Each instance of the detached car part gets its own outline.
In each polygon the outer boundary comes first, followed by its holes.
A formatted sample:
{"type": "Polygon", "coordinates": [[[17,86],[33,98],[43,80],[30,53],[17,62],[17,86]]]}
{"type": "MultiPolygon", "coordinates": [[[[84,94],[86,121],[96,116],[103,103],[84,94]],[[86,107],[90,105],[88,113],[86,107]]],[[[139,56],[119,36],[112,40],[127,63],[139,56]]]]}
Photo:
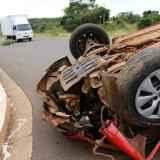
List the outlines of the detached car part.
{"type": "Polygon", "coordinates": [[[145,159],[148,154],[145,149],[151,144],[158,143],[160,136],[160,73],[160,25],[153,26],[130,35],[118,38],[111,46],[108,35],[98,26],[91,24],[85,24],[76,29],[71,37],[70,44],[71,51],[74,57],[78,59],[73,65],[67,57],[62,58],[51,65],[44,76],[39,83],[37,87],[38,93],[42,94],[44,106],[43,118],[59,130],[66,136],[72,139],[81,140],[94,144],[93,151],[96,155],[102,155],[112,159],[117,159],[121,160],[128,156],[133,159],[138,160],[145,159]],[[109,133],[110,129],[105,125],[108,121],[112,122],[113,134],[111,138],[109,133]],[[123,148],[120,148],[119,143],[123,142],[123,148]],[[136,152],[136,156],[141,158],[135,158],[133,152],[136,152]],[[118,152],[121,156],[115,157],[118,152]],[[116,136],[118,136],[116,141],[116,136]]]}

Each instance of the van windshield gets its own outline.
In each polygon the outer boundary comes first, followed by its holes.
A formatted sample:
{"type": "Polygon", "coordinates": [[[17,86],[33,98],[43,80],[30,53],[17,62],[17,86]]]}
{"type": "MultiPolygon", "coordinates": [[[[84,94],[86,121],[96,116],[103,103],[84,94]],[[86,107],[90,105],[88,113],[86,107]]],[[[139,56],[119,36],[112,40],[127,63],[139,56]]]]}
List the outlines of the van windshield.
{"type": "Polygon", "coordinates": [[[29,24],[21,24],[16,26],[16,30],[21,31],[31,30],[31,25],[29,24]]]}

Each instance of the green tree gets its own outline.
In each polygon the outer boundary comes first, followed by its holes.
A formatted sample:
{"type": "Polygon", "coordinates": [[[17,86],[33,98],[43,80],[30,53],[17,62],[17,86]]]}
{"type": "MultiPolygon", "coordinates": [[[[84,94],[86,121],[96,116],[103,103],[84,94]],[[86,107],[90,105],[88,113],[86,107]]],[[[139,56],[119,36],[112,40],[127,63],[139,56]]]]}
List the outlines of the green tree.
{"type": "Polygon", "coordinates": [[[101,7],[96,6],[93,10],[89,10],[88,12],[85,12],[81,18],[81,22],[84,23],[88,23],[90,22],[98,24],[103,24],[107,21],[109,20],[109,10],[105,9],[107,8],[101,7]]]}
{"type": "Polygon", "coordinates": [[[114,20],[119,20],[117,21],[121,20],[119,21],[124,21],[131,24],[135,23],[140,20],[141,16],[140,18],[140,15],[132,13],[133,12],[123,12],[119,13],[115,18],[114,16],[114,20]]]}
{"type": "Polygon", "coordinates": [[[144,11],[143,13],[143,17],[154,16],[159,16],[159,11],[155,11],[149,10],[148,11],[144,11]]]}
{"type": "Polygon", "coordinates": [[[72,1],[72,3],[70,3],[69,7],[68,7],[64,10],[65,14],[62,19],[61,21],[61,25],[68,31],[72,31],[74,29],[79,25],[83,24],[84,23],[90,22],[91,23],[103,23],[109,20],[109,10],[103,7],[101,7],[97,5],[95,5],[95,0],[88,1],[91,3],[87,3],[87,1],[81,0],[78,1],[72,1]]]}
{"type": "Polygon", "coordinates": [[[141,29],[152,25],[156,24],[160,22],[160,18],[159,11],[154,11],[148,10],[150,11],[145,11],[143,14],[143,16],[139,22],[138,23],[138,28],[141,29]]]}
{"type": "Polygon", "coordinates": [[[84,3],[83,4],[85,3],[92,6],[95,4],[96,0],[70,0],[70,4],[77,3],[82,3],[80,4],[84,3]]]}
{"type": "Polygon", "coordinates": [[[138,27],[139,29],[143,29],[144,28],[152,25],[152,19],[148,17],[143,17],[138,23],[138,27]]]}
{"type": "Polygon", "coordinates": [[[34,32],[39,33],[44,33],[50,31],[48,30],[53,30],[53,28],[58,27],[60,27],[60,24],[61,18],[40,18],[42,19],[34,18],[36,19],[31,19],[29,20],[31,24],[34,31],[34,32]]]}

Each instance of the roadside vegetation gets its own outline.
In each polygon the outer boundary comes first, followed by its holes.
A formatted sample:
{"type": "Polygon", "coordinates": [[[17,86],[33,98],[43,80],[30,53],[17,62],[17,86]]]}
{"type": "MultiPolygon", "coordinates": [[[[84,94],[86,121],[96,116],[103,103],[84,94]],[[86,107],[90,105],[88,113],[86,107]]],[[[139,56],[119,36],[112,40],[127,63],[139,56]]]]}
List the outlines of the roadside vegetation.
{"type": "Polygon", "coordinates": [[[70,5],[66,8],[64,9],[64,13],[65,13],[63,17],[53,18],[39,18],[30,19],[30,22],[34,31],[34,35],[40,37],[38,36],[45,37],[68,37],[73,30],[78,26],[85,23],[93,23],[101,25],[109,34],[112,37],[116,37],[131,33],[144,28],[160,22],[160,15],[158,11],[146,11],[141,15],[135,14],[131,12],[126,12],[120,13],[117,15],[113,17],[110,16],[110,10],[102,6],[100,6],[96,4],[96,0],[84,0],[86,1],[80,0],[71,0],[70,5]]]}
{"type": "Polygon", "coordinates": [[[145,11],[142,16],[138,15],[131,12],[126,12],[120,13],[116,16],[112,17],[110,17],[110,10],[104,7],[100,6],[96,4],[96,0],[88,0],[88,3],[81,1],[75,1],[73,2],[66,8],[64,10],[65,13],[63,17],[57,18],[50,18],[34,19],[30,19],[33,29],[36,34],[36,35],[56,37],[56,36],[61,37],[65,37],[69,35],[76,27],[84,23],[94,23],[102,25],[107,32],[113,37],[115,37],[127,34],[152,25],[160,22],[160,15],[158,11],[145,11]]]}
{"type": "Polygon", "coordinates": [[[45,36],[43,35],[47,36],[56,37],[67,36],[69,33],[64,29],[62,25],[60,25],[61,18],[43,18],[39,19],[30,19],[30,23],[31,23],[33,29],[36,36],[45,36]]]}
{"type": "Polygon", "coordinates": [[[6,38],[1,35],[3,34],[0,34],[0,45],[7,46],[13,44],[15,42],[12,40],[6,40],[6,38]]]}

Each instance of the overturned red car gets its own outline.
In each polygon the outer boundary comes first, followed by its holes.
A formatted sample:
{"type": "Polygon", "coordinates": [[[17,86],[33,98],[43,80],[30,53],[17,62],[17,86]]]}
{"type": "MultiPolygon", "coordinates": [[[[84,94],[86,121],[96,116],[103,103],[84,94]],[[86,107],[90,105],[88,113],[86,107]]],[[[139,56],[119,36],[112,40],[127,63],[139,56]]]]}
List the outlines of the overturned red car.
{"type": "Polygon", "coordinates": [[[160,25],[155,25],[132,34],[111,40],[106,32],[100,27],[94,24],[84,24],[76,29],[73,33],[70,39],[70,49],[73,56],[76,59],[73,63],[68,57],[64,57],[55,62],[48,68],[47,72],[37,85],[38,92],[43,98],[44,105],[43,118],[66,136],[72,139],[85,141],[92,144],[94,154],[102,156],[112,160],[123,160],[127,159],[140,160],[160,160],[160,146],[159,142],[160,138],[160,25]]]}

